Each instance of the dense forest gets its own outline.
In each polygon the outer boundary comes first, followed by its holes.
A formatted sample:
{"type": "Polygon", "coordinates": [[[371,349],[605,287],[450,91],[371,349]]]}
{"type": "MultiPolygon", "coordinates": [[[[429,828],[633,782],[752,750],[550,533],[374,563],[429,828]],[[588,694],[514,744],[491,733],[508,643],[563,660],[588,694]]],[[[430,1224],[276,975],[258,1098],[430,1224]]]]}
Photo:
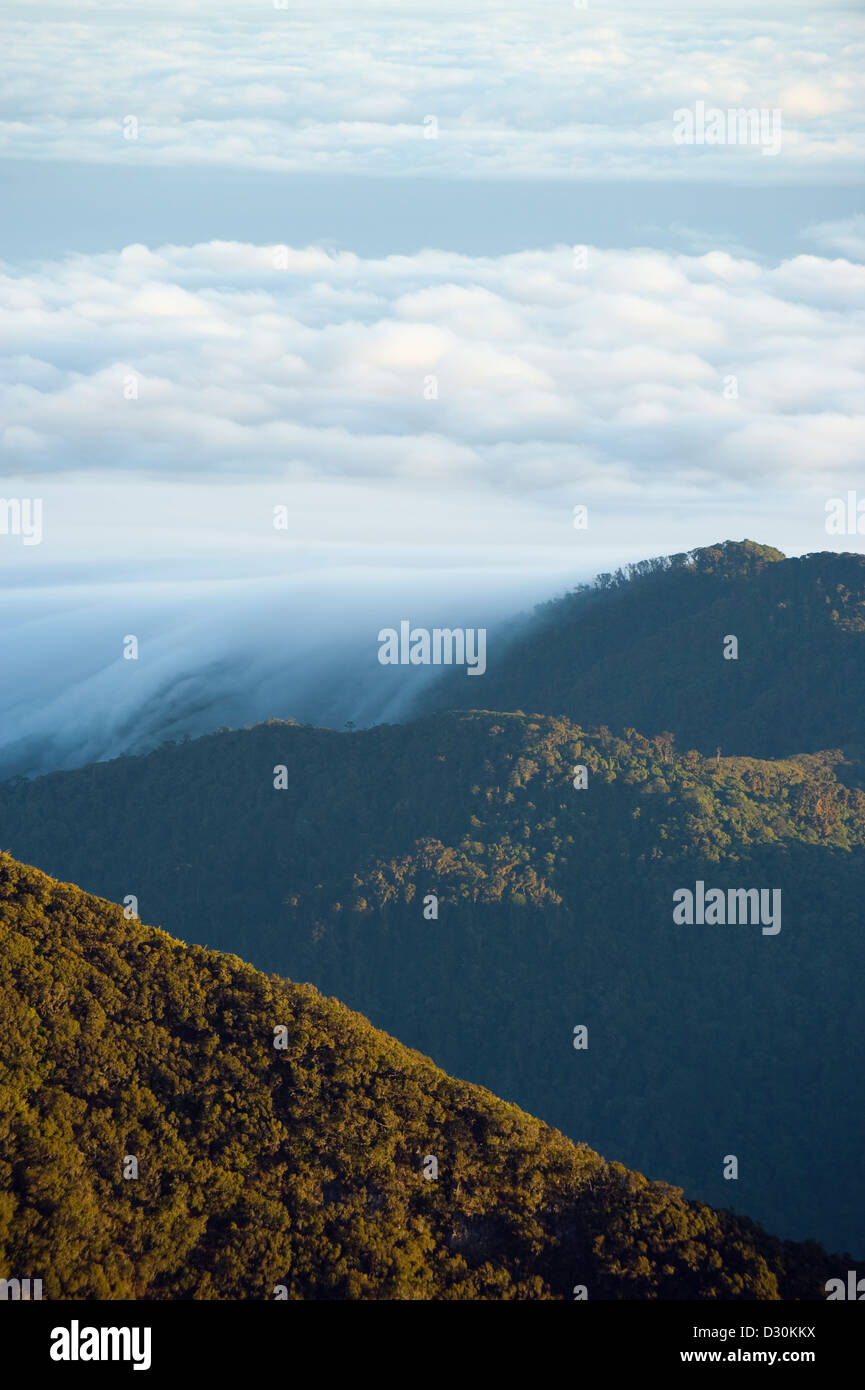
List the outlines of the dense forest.
{"type": "Polygon", "coordinates": [[[818,1245],[783,1243],[746,1219],[684,1200],[680,1191],[611,1163],[481,1089],[454,1079],[316,989],[263,975],[234,956],[188,946],[123,915],[119,908],[45,876],[0,855],[0,1016],[4,1045],[0,1059],[0,1277],[41,1277],[48,1298],[180,1298],[323,1299],[822,1298],[826,1280],[846,1271],[849,1257],[829,1258],[818,1245]]]}
{"type": "Polygon", "coordinates": [[[865,555],[831,552],[786,559],[778,550],[748,541],[727,543],[636,564],[541,606],[532,619],[489,637],[485,677],[467,680],[464,672],[450,673],[423,698],[425,709],[475,707],[566,715],[589,727],[603,723],[619,732],[630,725],[652,735],[670,730],[680,746],[712,755],[719,746],[724,753],[772,757],[863,743],[861,701],[865,680],[865,555]],[[738,658],[724,659],[725,637],[738,638],[738,658]]]}
{"type": "Polygon", "coordinates": [[[260,968],[314,983],[453,1073],[477,1082],[627,1166],[683,1186],[688,1196],[747,1213],[786,1238],[814,1237],[833,1248],[865,1249],[861,1180],[865,1102],[861,993],[865,948],[861,923],[865,814],[859,763],[830,751],[770,762],[680,749],[670,734],[590,732],[566,719],[465,711],[346,734],[275,722],[0,788],[0,842],[17,857],[119,903],[134,894],[140,915],[188,941],[237,952],[260,968]],[[708,887],[780,889],[783,913],[778,934],[765,935],[759,925],[676,925],[672,894],[699,881],[708,887]],[[738,1179],[724,1178],[726,1155],[739,1159],[738,1179]],[[587,1028],[587,1047],[574,1047],[578,1027],[587,1028]]]}

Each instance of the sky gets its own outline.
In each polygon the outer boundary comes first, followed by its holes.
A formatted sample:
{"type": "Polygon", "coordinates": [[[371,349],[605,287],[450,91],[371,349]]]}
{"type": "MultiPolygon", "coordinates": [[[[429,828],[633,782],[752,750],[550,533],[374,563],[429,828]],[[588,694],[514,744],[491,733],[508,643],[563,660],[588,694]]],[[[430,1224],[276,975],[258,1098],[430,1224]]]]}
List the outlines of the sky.
{"type": "Polygon", "coordinates": [[[792,553],[861,547],[860,537],[826,534],[826,502],[864,485],[862,474],[865,96],[861,80],[865,24],[854,6],[538,3],[388,4],[156,3],[41,5],[6,0],[0,33],[0,497],[40,501],[41,540],[0,533],[5,675],[0,701],[0,770],[40,770],[145,747],[160,737],[276,715],[334,724],[402,716],[408,706],[403,674],[375,669],[376,632],[405,618],[506,629],[508,616],[616,564],[745,535],[792,553]],[[763,112],[753,143],[727,122],[721,139],[697,140],[712,112],[763,112]],[[121,638],[141,632],[141,662],[122,661],[121,638]],[[586,528],[574,528],[574,507],[588,507],[586,528]]]}

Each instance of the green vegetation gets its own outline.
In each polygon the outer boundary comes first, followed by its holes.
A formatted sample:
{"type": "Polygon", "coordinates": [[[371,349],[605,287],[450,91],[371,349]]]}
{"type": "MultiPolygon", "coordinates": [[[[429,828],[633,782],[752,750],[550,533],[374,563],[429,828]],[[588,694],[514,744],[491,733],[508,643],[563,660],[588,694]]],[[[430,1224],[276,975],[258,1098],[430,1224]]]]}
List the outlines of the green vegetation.
{"type": "Polygon", "coordinates": [[[835,751],[770,762],[678,751],[670,735],[591,733],[564,719],[464,712],[347,735],[275,722],[0,789],[0,839],[15,855],[116,901],[135,893],[143,915],[188,940],[238,952],[261,968],[314,983],[456,1074],[482,1084],[596,1149],[718,1207],[734,1205],[787,1237],[817,1237],[832,1248],[865,1247],[861,1178],[865,1084],[858,1061],[865,1041],[860,996],[865,950],[861,926],[865,809],[858,764],[835,751]],[[781,888],[783,930],[766,938],[758,926],[680,927],[672,921],[672,893],[701,879],[714,886],[781,888]],[[722,1179],[723,1156],[739,1156],[739,1181],[722,1179]],[[573,1050],[573,1028],[589,1027],[589,1048],[573,1050]],[[587,790],[571,787],[575,764],[588,768],[587,790]],[[423,898],[439,896],[439,919],[424,918],[423,898]],[[288,790],[274,790],[273,768],[288,768],[288,790]]]}
{"type": "Polygon", "coordinates": [[[291,1299],[570,1298],[581,1283],[591,1298],[816,1298],[842,1265],[815,1245],[782,1243],[745,1219],[685,1201],[679,1191],[612,1164],[479,1088],[455,1080],[317,990],[262,975],[236,957],[185,945],[122,915],[120,909],[2,856],[0,860],[0,1024],[5,1042],[0,1063],[0,1276],[41,1276],[47,1298],[270,1298],[281,1283],[291,1299]],[[438,1180],[422,1176],[427,1154],[438,1158],[438,1180]],[[138,1158],[138,1179],[122,1177],[127,1155],[138,1158]],[[285,1025],[286,1048],[272,1046],[276,1025],[285,1025]]]}
{"type": "Polygon", "coordinates": [[[462,670],[437,683],[425,700],[426,709],[476,706],[569,716],[588,726],[603,724],[620,731],[631,725],[650,735],[672,730],[680,747],[770,757],[862,744],[861,692],[865,686],[865,555],[833,552],[788,559],[772,547],[729,541],[696,551],[634,565],[540,607],[532,621],[488,640],[488,671],[482,679],[467,680],[462,670]],[[723,640],[729,633],[739,637],[739,660],[723,660],[723,640]]]}

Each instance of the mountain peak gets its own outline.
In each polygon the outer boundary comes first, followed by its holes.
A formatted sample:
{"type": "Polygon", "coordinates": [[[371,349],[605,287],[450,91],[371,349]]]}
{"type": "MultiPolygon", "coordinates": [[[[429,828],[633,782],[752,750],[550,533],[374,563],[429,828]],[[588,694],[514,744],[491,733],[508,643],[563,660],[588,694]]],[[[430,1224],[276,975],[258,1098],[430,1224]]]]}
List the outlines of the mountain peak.
{"type": "Polygon", "coordinates": [[[532,618],[490,641],[483,688],[447,673],[426,697],[426,707],[465,707],[477,699],[485,708],[528,710],[571,718],[585,727],[636,728],[647,734],[673,732],[679,747],[760,757],[782,757],[840,747],[857,748],[863,741],[859,691],[865,678],[865,555],[824,551],[789,559],[777,548],[747,539],[727,540],[681,553],[638,561],[540,606],[532,618]]]}
{"type": "Polygon", "coordinates": [[[756,542],[746,538],[740,541],[725,540],[670,557],[670,565],[688,565],[703,573],[725,573],[736,575],[762,568],[765,564],[787,559],[783,552],[772,546],[756,542]]]}

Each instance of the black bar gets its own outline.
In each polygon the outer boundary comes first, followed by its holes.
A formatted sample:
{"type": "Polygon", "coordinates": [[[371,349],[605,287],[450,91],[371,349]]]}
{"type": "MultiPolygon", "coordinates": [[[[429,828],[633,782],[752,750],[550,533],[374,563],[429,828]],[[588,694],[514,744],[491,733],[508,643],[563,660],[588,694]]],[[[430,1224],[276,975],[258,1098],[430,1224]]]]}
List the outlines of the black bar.
{"type": "Polygon", "coordinates": [[[366,1365],[401,1364],[404,1375],[426,1379],[437,1365],[442,1374],[475,1361],[489,1372],[497,1356],[522,1348],[540,1371],[554,1352],[580,1378],[591,1370],[592,1379],[632,1370],[643,1373],[715,1363],[732,1371],[746,1365],[774,1369],[792,1365],[820,1372],[822,1379],[855,1366],[865,1324],[862,1310],[832,1302],[763,1303],[759,1302],[604,1302],[491,1304],[413,1303],[351,1304],[282,1302],[42,1302],[0,1304],[0,1331],[5,1362],[14,1361],[22,1370],[49,1374],[53,1382],[107,1375],[149,1377],[161,1384],[165,1376],[215,1374],[219,1386],[232,1376],[280,1378],[279,1385],[310,1381],[308,1358],[311,1354],[329,1381],[342,1360],[357,1376],[366,1365]],[[72,1351],[55,1329],[65,1329],[80,1350],[91,1346],[88,1328],[130,1329],[128,1351],[143,1361],[148,1349],[142,1330],[150,1328],[149,1366],[136,1373],[131,1360],[51,1360],[51,1346],[72,1351]]]}

